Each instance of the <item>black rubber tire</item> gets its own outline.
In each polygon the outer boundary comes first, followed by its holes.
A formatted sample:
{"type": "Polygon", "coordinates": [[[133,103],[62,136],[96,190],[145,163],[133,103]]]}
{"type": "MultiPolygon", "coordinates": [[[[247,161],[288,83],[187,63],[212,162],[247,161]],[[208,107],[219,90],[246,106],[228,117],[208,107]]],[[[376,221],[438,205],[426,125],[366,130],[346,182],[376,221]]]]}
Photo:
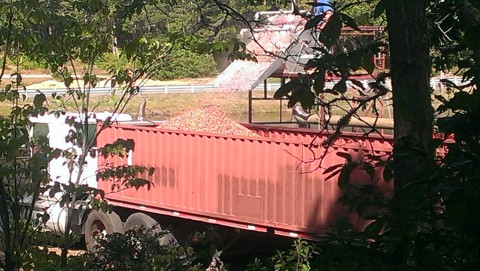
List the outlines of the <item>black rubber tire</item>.
{"type": "MultiPolygon", "coordinates": [[[[125,222],[124,227],[125,232],[135,227],[142,228],[146,230],[152,229],[155,234],[163,231],[159,223],[154,219],[148,215],[143,213],[138,212],[129,216],[125,222]]],[[[161,245],[168,245],[176,243],[176,239],[170,232],[161,237],[160,242],[161,245]]]]}
{"type": "Polygon", "coordinates": [[[83,230],[85,238],[85,242],[87,251],[94,251],[95,246],[97,243],[95,236],[102,233],[104,231],[107,233],[113,233],[113,225],[110,218],[108,214],[100,211],[92,210],[88,215],[86,220],[84,224],[84,230],[83,230]]]}
{"type": "Polygon", "coordinates": [[[114,212],[108,214],[109,217],[113,227],[113,232],[115,233],[119,233],[124,234],[124,224],[119,216],[119,215],[114,212]]]}
{"type": "Polygon", "coordinates": [[[124,227],[124,232],[136,227],[146,229],[144,230],[148,230],[152,229],[155,232],[159,232],[162,230],[159,224],[152,218],[146,214],[138,212],[129,216],[125,222],[124,227]]]}

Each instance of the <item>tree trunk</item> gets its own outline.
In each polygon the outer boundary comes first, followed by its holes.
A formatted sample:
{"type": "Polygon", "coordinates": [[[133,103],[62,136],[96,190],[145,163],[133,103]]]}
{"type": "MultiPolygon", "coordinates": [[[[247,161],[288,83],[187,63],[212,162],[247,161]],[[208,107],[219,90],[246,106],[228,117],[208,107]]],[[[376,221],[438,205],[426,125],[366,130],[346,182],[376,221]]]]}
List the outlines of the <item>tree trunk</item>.
{"type": "Polygon", "coordinates": [[[403,187],[419,178],[419,174],[429,162],[429,156],[427,150],[428,142],[432,139],[433,121],[433,111],[431,103],[431,94],[430,81],[431,63],[429,53],[429,42],[426,13],[427,5],[426,0],[389,0],[386,12],[387,16],[390,49],[394,115],[394,160],[395,182],[395,192],[397,196],[401,196],[403,187]]]}
{"type": "MultiPolygon", "coordinates": [[[[457,3],[460,12],[462,24],[465,29],[476,26],[480,24],[480,10],[473,6],[468,0],[458,1],[457,3]]],[[[480,46],[476,46],[476,48],[470,48],[473,52],[473,58],[475,67],[474,70],[474,75],[473,82],[475,85],[476,89],[480,89],[480,46]]]]}

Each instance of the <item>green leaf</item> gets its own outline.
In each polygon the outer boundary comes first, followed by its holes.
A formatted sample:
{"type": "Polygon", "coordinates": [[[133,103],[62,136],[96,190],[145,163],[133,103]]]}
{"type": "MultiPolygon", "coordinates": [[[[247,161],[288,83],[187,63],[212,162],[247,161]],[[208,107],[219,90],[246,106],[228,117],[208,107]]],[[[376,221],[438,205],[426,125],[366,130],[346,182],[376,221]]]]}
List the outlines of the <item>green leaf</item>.
{"type": "Polygon", "coordinates": [[[374,11],[374,17],[375,19],[381,16],[386,10],[388,4],[388,0],[380,0],[377,4],[374,11]]]}
{"type": "MultiPolygon", "coordinates": [[[[322,54],[329,55],[331,52],[324,47],[319,47],[315,46],[311,48],[313,49],[313,50],[321,52],[322,54]]],[[[311,61],[310,59],[309,62],[311,61]]]]}
{"type": "Polygon", "coordinates": [[[144,45],[148,43],[147,39],[145,37],[141,37],[143,38],[140,38],[138,42],[140,45],[144,45]]]}
{"type": "Polygon", "coordinates": [[[350,224],[348,217],[344,216],[340,216],[336,221],[335,225],[335,229],[338,231],[343,231],[347,229],[350,224]]]}
{"type": "Polygon", "coordinates": [[[471,5],[477,9],[480,9],[480,1],[478,0],[471,0],[469,1],[471,5]]]}
{"type": "Polygon", "coordinates": [[[145,186],[146,186],[148,191],[149,190],[151,189],[151,182],[145,179],[139,178],[135,178],[137,179],[134,179],[129,182],[129,186],[132,187],[133,187],[137,190],[145,186]]]}
{"type": "MultiPolygon", "coordinates": [[[[219,52],[226,49],[229,45],[228,42],[224,41],[217,41],[212,44],[212,49],[215,51],[219,52]]],[[[236,51],[238,51],[240,46],[240,44],[238,43],[236,43],[236,51]]]]}
{"type": "Polygon", "coordinates": [[[84,83],[84,85],[87,85],[90,81],[90,75],[89,73],[85,73],[83,77],[84,83]]]}
{"type": "Polygon", "coordinates": [[[373,58],[371,54],[368,53],[364,55],[362,59],[362,66],[369,74],[373,74],[373,73],[375,69],[375,64],[373,60],[373,58]]]}
{"type": "Polygon", "coordinates": [[[339,168],[344,166],[344,164],[338,164],[340,165],[336,165],[339,166],[337,170],[334,171],[329,175],[325,177],[324,181],[327,181],[338,175],[341,171],[341,168],[339,168]]]}
{"type": "Polygon", "coordinates": [[[315,94],[313,93],[309,90],[303,92],[300,98],[300,102],[303,108],[306,109],[311,108],[315,103],[315,94]]]}
{"type": "Polygon", "coordinates": [[[345,164],[345,165],[342,169],[339,176],[338,183],[339,188],[344,189],[348,187],[350,179],[351,173],[353,171],[354,165],[349,163],[350,164],[345,164]]]}
{"type": "Polygon", "coordinates": [[[310,87],[306,83],[302,83],[299,79],[294,79],[280,88],[274,95],[274,98],[280,98],[284,96],[291,91],[292,93],[289,99],[287,106],[290,108],[294,107],[299,101],[304,108],[309,108],[314,105],[315,99],[315,95],[310,91],[310,87]]]}
{"type": "Polygon", "coordinates": [[[17,73],[14,73],[10,76],[14,77],[12,76],[16,76],[16,83],[17,85],[21,85],[23,81],[23,76],[22,78],[21,74],[17,73]]]}
{"type": "Polygon", "coordinates": [[[69,88],[73,82],[73,78],[71,77],[67,77],[69,78],[65,78],[64,83],[67,88],[69,88]]]}
{"type": "Polygon", "coordinates": [[[323,89],[325,90],[321,92],[324,93],[326,93],[334,95],[339,95],[339,92],[335,90],[331,89],[323,89]]]}
{"type": "Polygon", "coordinates": [[[341,34],[342,23],[339,16],[335,13],[334,13],[325,27],[321,32],[319,40],[322,43],[327,47],[330,47],[336,44],[341,34]]]}
{"type": "Polygon", "coordinates": [[[441,83],[444,85],[448,88],[460,89],[454,82],[448,79],[441,79],[440,82],[441,83]]]}
{"type": "Polygon", "coordinates": [[[393,168],[387,163],[386,164],[383,171],[383,178],[385,182],[389,182],[393,180],[394,176],[393,168]]]}
{"type": "Polygon", "coordinates": [[[338,165],[334,165],[327,168],[323,173],[323,174],[327,174],[336,170],[344,166],[344,164],[336,164],[338,165]]]}
{"type": "Polygon", "coordinates": [[[288,102],[287,105],[288,108],[292,108],[300,101],[302,93],[301,94],[301,90],[296,89],[298,90],[293,91],[291,96],[290,97],[288,102]]]}
{"type": "Polygon", "coordinates": [[[46,100],[46,96],[42,93],[43,94],[39,94],[35,95],[34,100],[34,105],[36,108],[40,108],[44,105],[43,104],[46,100]]]}
{"type": "Polygon", "coordinates": [[[410,247],[408,241],[405,240],[398,244],[395,248],[392,255],[392,259],[395,261],[393,262],[399,264],[407,262],[406,261],[406,260],[410,254],[410,247]]]}
{"type": "Polygon", "coordinates": [[[369,176],[372,181],[375,179],[375,168],[369,163],[368,162],[364,162],[363,164],[363,168],[364,170],[369,176]]]}
{"type": "Polygon", "coordinates": [[[360,31],[360,30],[353,18],[343,13],[340,14],[341,20],[346,26],[350,27],[355,30],[360,31]]]}
{"type": "Polygon", "coordinates": [[[450,109],[453,110],[465,110],[467,111],[472,109],[476,107],[477,99],[472,95],[466,92],[459,92],[455,94],[453,98],[452,97],[445,106],[450,109]]]}
{"type": "Polygon", "coordinates": [[[363,90],[365,90],[365,88],[363,84],[361,84],[363,83],[355,79],[348,79],[352,82],[351,83],[360,88],[363,90]]]}
{"type": "Polygon", "coordinates": [[[333,90],[337,91],[338,92],[343,94],[346,93],[347,89],[346,80],[342,79],[334,85],[333,90]]]}
{"type": "Polygon", "coordinates": [[[372,238],[377,237],[383,228],[385,224],[383,220],[377,219],[371,223],[365,228],[364,233],[365,233],[367,237],[372,238]]]}
{"type": "Polygon", "coordinates": [[[346,159],[347,162],[350,163],[352,162],[352,158],[350,154],[345,152],[340,152],[340,151],[336,153],[336,155],[341,157],[345,159],[346,159]]]}
{"type": "Polygon", "coordinates": [[[314,90],[317,95],[323,91],[325,86],[325,72],[321,70],[315,79],[313,87],[314,90]]]}
{"type": "Polygon", "coordinates": [[[478,49],[480,46],[480,35],[477,33],[480,33],[480,24],[469,28],[465,31],[464,40],[465,44],[471,49],[478,49]]]}
{"type": "Polygon", "coordinates": [[[324,16],[322,15],[318,15],[320,16],[316,16],[308,21],[307,22],[304,29],[306,30],[314,28],[322,21],[324,16]]]}
{"type": "Polygon", "coordinates": [[[302,84],[300,80],[298,79],[293,79],[282,86],[277,90],[273,96],[274,99],[280,99],[284,97],[293,90],[301,86],[302,84]]]}

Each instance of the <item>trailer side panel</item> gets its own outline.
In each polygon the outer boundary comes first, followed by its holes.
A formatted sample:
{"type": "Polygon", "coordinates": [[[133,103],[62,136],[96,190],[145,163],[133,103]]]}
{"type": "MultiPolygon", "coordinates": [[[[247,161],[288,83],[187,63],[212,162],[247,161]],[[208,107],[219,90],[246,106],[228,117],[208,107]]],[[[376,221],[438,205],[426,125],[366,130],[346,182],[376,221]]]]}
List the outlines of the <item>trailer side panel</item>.
{"type": "MultiPolygon", "coordinates": [[[[155,174],[149,179],[155,184],[151,190],[144,188],[138,190],[130,189],[115,193],[107,194],[107,199],[117,205],[164,214],[183,216],[190,219],[200,220],[218,224],[263,231],[270,229],[280,234],[313,236],[322,232],[332,225],[340,215],[346,214],[346,210],[336,203],[341,192],[338,186],[336,177],[325,181],[325,169],[333,165],[345,163],[345,159],[337,155],[337,152],[349,153],[353,159],[361,161],[367,153],[386,156],[391,152],[392,140],[383,138],[342,137],[334,145],[326,150],[321,145],[328,135],[319,135],[311,131],[248,126],[263,137],[257,138],[238,137],[122,125],[115,125],[102,132],[98,140],[99,147],[111,142],[116,138],[130,138],[135,140],[135,149],[129,158],[124,160],[116,159],[116,163],[126,162],[155,168],[155,174]]],[[[364,173],[358,171],[353,174],[358,181],[373,181],[364,173]]],[[[109,182],[99,182],[99,188],[108,192],[111,188],[109,182]]],[[[374,182],[383,183],[380,168],[374,182]]],[[[100,166],[105,162],[100,159],[100,166]]]]}

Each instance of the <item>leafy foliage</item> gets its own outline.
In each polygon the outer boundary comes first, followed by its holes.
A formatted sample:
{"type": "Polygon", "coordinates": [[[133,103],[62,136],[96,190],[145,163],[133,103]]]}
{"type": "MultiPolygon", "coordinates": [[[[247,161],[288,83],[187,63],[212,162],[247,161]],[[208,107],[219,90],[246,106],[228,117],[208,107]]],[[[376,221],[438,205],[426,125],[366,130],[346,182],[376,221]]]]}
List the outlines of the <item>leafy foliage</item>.
{"type": "Polygon", "coordinates": [[[49,179],[47,168],[49,162],[59,156],[59,152],[42,143],[46,142],[46,138],[29,138],[30,123],[29,116],[43,114],[46,110],[44,103],[46,98],[40,95],[34,99],[34,104],[20,106],[19,101],[25,98],[19,94],[23,86],[19,74],[16,80],[0,91],[0,101],[13,104],[10,116],[0,118],[0,220],[0,247],[5,254],[5,260],[0,262],[0,267],[9,270],[19,268],[24,260],[30,257],[27,250],[29,237],[32,230],[32,224],[41,224],[49,217],[34,214],[31,202],[25,200],[23,195],[29,195],[34,200],[38,199],[39,195],[45,191],[45,187],[49,179]]]}
{"type": "MultiPolygon", "coordinates": [[[[479,168],[478,111],[480,99],[478,90],[479,74],[477,68],[479,62],[476,29],[480,21],[480,14],[477,1],[430,1],[429,14],[433,48],[439,51],[432,51],[434,65],[438,70],[447,71],[456,64],[466,83],[459,86],[445,79],[448,95],[436,95],[441,104],[437,109],[437,127],[440,134],[430,140],[424,149],[418,147],[411,138],[404,138],[407,148],[400,153],[395,153],[389,158],[370,157],[360,162],[353,162],[349,153],[339,153],[345,160],[345,164],[333,166],[325,171],[331,176],[338,176],[338,184],[344,191],[338,201],[359,215],[359,221],[369,222],[364,229],[355,228],[346,218],[340,218],[334,228],[319,241],[314,243],[316,256],[307,259],[303,258],[301,262],[310,266],[304,270],[476,270],[480,267],[478,243],[480,223],[479,209],[474,203],[479,196],[478,184],[479,168]],[[369,179],[382,167],[384,179],[388,181],[401,172],[391,170],[402,157],[423,157],[415,174],[402,189],[402,193],[392,197],[381,190],[381,185],[367,184],[352,176],[352,171],[363,171],[369,179]]],[[[375,16],[379,16],[390,7],[391,1],[385,0],[379,2],[375,10],[375,16]]],[[[298,83],[293,83],[277,92],[280,96],[287,95],[298,83]]],[[[298,258],[291,258],[282,265],[296,265],[289,270],[299,270],[298,258]]],[[[323,73],[322,61],[318,61],[312,67],[323,73]]],[[[386,92],[382,84],[375,84],[374,89],[379,92],[386,92]]],[[[282,255],[294,253],[294,248],[275,257],[273,261],[282,255]]],[[[268,270],[257,261],[251,266],[268,270]]],[[[318,90],[325,85],[320,81],[318,90]]],[[[414,170],[410,168],[399,169],[405,171],[414,170]]],[[[382,81],[383,74],[376,81],[382,81]]],[[[396,104],[397,108],[404,104],[396,104]]]]}
{"type": "MultiPolygon", "coordinates": [[[[65,234],[58,244],[62,247],[62,253],[56,267],[66,269],[69,263],[67,252],[76,238],[71,232],[73,212],[91,199],[94,206],[106,207],[100,202],[96,202],[95,196],[104,193],[84,184],[86,164],[95,154],[96,137],[110,122],[113,116],[121,112],[134,95],[138,94],[138,84],[150,77],[170,48],[170,44],[141,38],[128,42],[122,50],[127,60],[135,64],[135,70],[112,70],[111,87],[117,87],[121,90],[111,116],[104,119],[103,126],[96,127],[93,123],[98,119],[94,113],[97,106],[90,98],[90,92],[101,80],[93,71],[99,57],[111,50],[114,43],[113,32],[115,25],[112,19],[120,5],[125,8],[130,6],[112,1],[9,1],[1,4],[3,12],[0,16],[1,39],[3,51],[0,78],[5,74],[7,59],[17,60],[13,81],[1,86],[0,99],[12,103],[12,110],[9,116],[2,119],[0,131],[3,146],[0,152],[2,159],[2,177],[0,183],[0,218],[2,228],[1,247],[6,259],[0,263],[0,268],[10,271],[29,267],[29,253],[41,253],[40,249],[28,251],[30,236],[38,234],[50,217],[44,212],[40,211],[38,216],[33,216],[38,197],[50,197],[59,207],[66,210],[65,216],[53,219],[65,219],[65,234]],[[29,134],[31,129],[30,117],[47,114],[46,95],[41,93],[35,96],[30,104],[20,105],[19,101],[26,98],[19,94],[25,89],[20,69],[20,56],[28,55],[30,60],[44,64],[62,80],[68,90],[66,95],[53,94],[53,98],[61,105],[60,111],[52,112],[51,118],[63,119],[69,131],[65,138],[65,147],[60,150],[49,148],[48,139],[29,134]],[[60,158],[69,175],[60,180],[49,174],[50,161],[60,158]],[[31,229],[32,221],[38,227],[31,229]]],[[[124,173],[115,175],[122,178],[123,184],[137,188],[148,183],[134,175],[147,169],[134,166],[122,168],[124,173]]],[[[54,259],[47,254],[44,263],[36,263],[35,267],[46,265],[54,259]]]]}
{"type": "Polygon", "coordinates": [[[154,229],[132,229],[123,234],[115,233],[99,240],[96,250],[88,254],[86,265],[86,269],[94,271],[115,271],[142,270],[155,271],[159,270],[166,271],[189,270],[187,271],[201,270],[194,263],[194,253],[193,248],[176,244],[161,245],[160,239],[166,232],[159,232],[154,229]]]}
{"type": "Polygon", "coordinates": [[[164,67],[158,70],[153,76],[160,79],[188,78],[192,78],[208,76],[212,76],[217,74],[216,64],[211,54],[200,54],[193,52],[189,50],[181,49],[171,51],[173,52],[166,57],[167,63],[164,67]]]}
{"type": "Polygon", "coordinates": [[[267,270],[283,271],[294,270],[298,270],[305,271],[312,270],[311,260],[315,258],[318,252],[315,249],[315,245],[309,242],[302,240],[296,240],[289,251],[282,251],[278,252],[275,256],[271,258],[271,263],[263,263],[258,259],[246,266],[246,271],[267,270]]]}

